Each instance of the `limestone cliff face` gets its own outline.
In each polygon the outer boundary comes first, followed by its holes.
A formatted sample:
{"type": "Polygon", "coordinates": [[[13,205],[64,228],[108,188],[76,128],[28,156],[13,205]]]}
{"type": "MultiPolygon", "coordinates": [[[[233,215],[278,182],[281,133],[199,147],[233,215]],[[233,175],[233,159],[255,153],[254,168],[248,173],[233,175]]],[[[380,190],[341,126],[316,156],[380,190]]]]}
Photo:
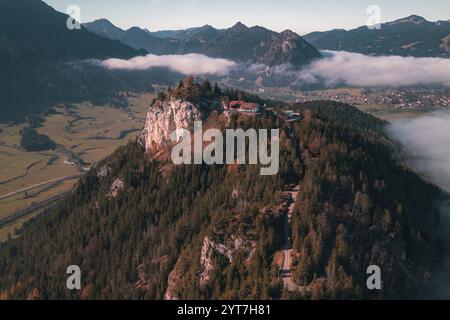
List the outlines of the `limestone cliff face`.
{"type": "Polygon", "coordinates": [[[176,288],[178,284],[182,281],[182,279],[178,274],[176,269],[175,269],[170,272],[168,279],[168,285],[163,299],[166,300],[179,300],[179,299],[176,288]]]}
{"type": "Polygon", "coordinates": [[[146,152],[156,157],[166,148],[172,145],[171,138],[172,133],[179,129],[187,129],[191,131],[193,130],[194,121],[201,120],[201,114],[198,108],[193,103],[175,98],[171,97],[163,101],[157,100],[152,107],[148,110],[145,127],[139,139],[141,145],[145,148],[146,152]]]}
{"type": "Polygon", "coordinates": [[[249,241],[240,237],[234,236],[236,235],[231,235],[230,239],[227,240],[225,244],[218,242],[213,241],[210,237],[205,237],[202,244],[200,259],[202,269],[200,275],[199,284],[202,285],[206,284],[210,279],[210,273],[215,270],[212,261],[214,255],[221,255],[225,257],[230,263],[233,261],[233,256],[239,251],[245,255],[249,260],[253,254],[255,250],[256,243],[253,241],[249,241]]]}

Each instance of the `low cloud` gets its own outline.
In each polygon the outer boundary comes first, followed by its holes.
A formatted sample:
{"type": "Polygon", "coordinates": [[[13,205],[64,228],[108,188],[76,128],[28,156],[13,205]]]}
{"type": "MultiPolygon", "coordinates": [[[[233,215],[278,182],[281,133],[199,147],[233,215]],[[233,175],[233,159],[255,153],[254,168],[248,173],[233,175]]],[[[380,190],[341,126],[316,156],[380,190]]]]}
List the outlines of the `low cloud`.
{"type": "Polygon", "coordinates": [[[416,170],[429,178],[439,186],[450,193],[450,112],[438,112],[410,120],[403,120],[395,122],[389,125],[388,132],[391,137],[402,145],[408,158],[409,165],[416,170]]]}
{"type": "Polygon", "coordinates": [[[164,55],[160,56],[149,54],[150,55],[136,57],[128,60],[120,59],[108,59],[99,63],[103,66],[108,69],[137,70],[145,70],[157,67],[164,67],[169,69],[172,71],[181,73],[187,75],[193,74],[202,75],[210,74],[213,75],[224,76],[228,74],[231,69],[235,68],[237,64],[231,60],[211,58],[207,56],[198,54],[174,55],[164,55]]]}
{"type": "MultiPolygon", "coordinates": [[[[408,165],[428,178],[433,182],[444,190],[450,193],[450,111],[434,113],[414,119],[398,121],[389,125],[388,130],[389,135],[403,146],[408,165]]],[[[435,269],[430,285],[430,289],[424,298],[429,299],[450,299],[450,254],[447,245],[446,253],[441,264],[435,269]]],[[[438,204],[440,211],[440,227],[433,232],[441,237],[445,244],[450,243],[450,201],[444,200],[438,204]]]]}
{"type": "Polygon", "coordinates": [[[287,64],[274,67],[269,67],[261,64],[245,65],[227,59],[213,58],[199,54],[173,55],[165,55],[159,56],[151,54],[126,60],[120,59],[110,59],[99,62],[104,67],[110,69],[137,70],[145,70],[157,67],[165,67],[172,71],[187,75],[192,74],[204,75],[227,76],[232,70],[234,75],[246,75],[251,78],[260,75],[280,81],[297,85],[308,84],[331,86],[344,85],[366,87],[397,87],[419,85],[441,85],[450,86],[450,59],[438,58],[425,58],[390,56],[373,57],[361,54],[342,51],[322,51],[323,57],[306,66],[300,71],[287,64]]]}
{"type": "Polygon", "coordinates": [[[369,87],[376,86],[392,86],[396,87],[403,86],[437,84],[446,85],[450,86],[450,59],[436,58],[420,58],[410,57],[388,56],[374,57],[361,54],[342,51],[337,52],[327,51],[323,51],[325,57],[312,63],[299,72],[297,82],[314,83],[323,83],[328,86],[340,84],[369,87]]]}
{"type": "MultiPolygon", "coordinates": [[[[403,146],[410,166],[428,178],[445,191],[450,192],[450,111],[433,113],[416,119],[399,121],[389,125],[388,130],[389,135],[403,146]]],[[[425,297],[427,299],[450,299],[450,255],[447,245],[446,253],[441,264],[437,268],[434,272],[430,285],[430,289],[425,297]]],[[[445,244],[450,243],[450,203],[447,199],[439,203],[440,215],[440,226],[435,231],[442,239],[445,244]]]]}

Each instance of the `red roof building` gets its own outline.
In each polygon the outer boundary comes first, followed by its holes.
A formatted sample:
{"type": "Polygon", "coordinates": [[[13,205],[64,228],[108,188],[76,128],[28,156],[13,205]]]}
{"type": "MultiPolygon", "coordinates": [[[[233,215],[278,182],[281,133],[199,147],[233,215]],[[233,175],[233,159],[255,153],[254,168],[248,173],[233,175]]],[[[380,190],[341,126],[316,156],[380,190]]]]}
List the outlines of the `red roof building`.
{"type": "Polygon", "coordinates": [[[256,103],[252,103],[243,101],[231,101],[228,105],[228,109],[235,110],[240,112],[251,113],[256,113],[260,111],[261,109],[260,105],[256,103]]]}

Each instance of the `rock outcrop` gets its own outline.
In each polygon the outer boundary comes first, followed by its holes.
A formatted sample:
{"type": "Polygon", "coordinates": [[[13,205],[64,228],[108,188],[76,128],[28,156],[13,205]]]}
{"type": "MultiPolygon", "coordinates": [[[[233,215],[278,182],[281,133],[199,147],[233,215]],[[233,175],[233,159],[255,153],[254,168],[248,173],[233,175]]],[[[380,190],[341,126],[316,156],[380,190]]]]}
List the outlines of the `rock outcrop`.
{"type": "Polygon", "coordinates": [[[219,243],[212,240],[211,238],[207,237],[204,238],[201,250],[200,260],[202,268],[199,281],[201,286],[208,282],[210,278],[210,274],[214,269],[212,259],[214,255],[221,255],[227,258],[228,262],[232,263],[233,259],[233,255],[238,251],[244,252],[248,259],[252,256],[255,246],[254,242],[245,240],[239,237],[232,235],[231,238],[226,244],[219,243]]]}
{"type": "Polygon", "coordinates": [[[109,193],[107,195],[108,198],[114,198],[118,196],[119,192],[123,190],[124,186],[124,184],[122,180],[118,178],[118,179],[115,180],[111,185],[109,193]]]}
{"type": "Polygon", "coordinates": [[[171,138],[172,133],[180,129],[184,129],[193,130],[194,121],[200,120],[201,114],[199,110],[195,107],[193,103],[181,100],[181,99],[170,98],[168,101],[161,101],[157,100],[152,107],[148,111],[144,130],[139,139],[140,143],[145,149],[149,153],[156,156],[165,147],[172,145],[171,138]]]}
{"type": "Polygon", "coordinates": [[[179,282],[181,282],[181,278],[178,274],[176,268],[170,272],[168,279],[168,285],[164,296],[164,300],[179,300],[179,298],[176,292],[176,287],[179,282]]]}
{"type": "Polygon", "coordinates": [[[111,170],[111,168],[109,166],[105,165],[103,166],[97,170],[97,177],[101,179],[102,178],[106,177],[109,173],[111,170]]]}

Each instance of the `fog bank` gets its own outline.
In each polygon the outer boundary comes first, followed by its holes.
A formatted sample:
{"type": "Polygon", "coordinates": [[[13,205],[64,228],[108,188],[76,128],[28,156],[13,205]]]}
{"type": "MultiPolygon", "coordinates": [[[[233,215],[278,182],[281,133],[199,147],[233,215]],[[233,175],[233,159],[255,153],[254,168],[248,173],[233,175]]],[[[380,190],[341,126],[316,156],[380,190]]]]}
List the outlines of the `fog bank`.
{"type": "Polygon", "coordinates": [[[393,86],[395,87],[402,86],[438,84],[450,86],[450,59],[436,58],[421,58],[411,57],[389,56],[374,57],[361,54],[342,51],[337,52],[329,51],[324,51],[325,57],[310,64],[299,73],[299,81],[310,82],[323,82],[327,85],[344,84],[354,86],[393,86]]]}
{"type": "Polygon", "coordinates": [[[181,73],[187,75],[193,74],[200,75],[204,75],[208,74],[222,76],[227,75],[231,69],[235,67],[236,63],[231,60],[211,58],[207,56],[199,54],[173,55],[164,55],[160,56],[149,54],[150,55],[135,57],[129,60],[119,59],[109,59],[99,62],[102,66],[108,69],[137,70],[145,70],[157,67],[166,67],[172,71],[181,73]]]}
{"type": "Polygon", "coordinates": [[[448,112],[437,112],[414,119],[397,121],[389,125],[388,130],[389,135],[403,146],[405,154],[408,156],[408,162],[411,167],[428,177],[435,183],[445,190],[450,193],[450,111],[448,112]]]}

